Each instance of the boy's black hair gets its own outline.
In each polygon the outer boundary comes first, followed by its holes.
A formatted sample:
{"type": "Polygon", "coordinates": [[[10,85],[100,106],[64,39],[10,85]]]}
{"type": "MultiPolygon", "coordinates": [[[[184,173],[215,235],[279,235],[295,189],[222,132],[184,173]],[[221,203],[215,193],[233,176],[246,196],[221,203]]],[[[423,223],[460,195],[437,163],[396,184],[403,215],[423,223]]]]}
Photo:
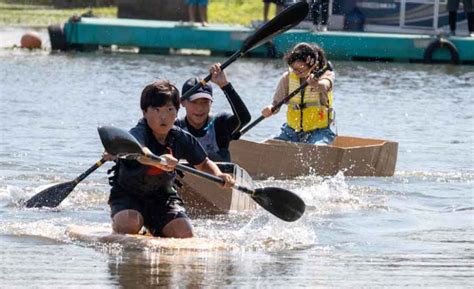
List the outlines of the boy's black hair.
{"type": "Polygon", "coordinates": [[[145,111],[149,107],[161,107],[167,104],[172,103],[178,112],[180,104],[179,100],[180,96],[179,90],[172,84],[166,80],[158,80],[146,86],[143,90],[141,96],[140,105],[141,109],[145,111]]]}

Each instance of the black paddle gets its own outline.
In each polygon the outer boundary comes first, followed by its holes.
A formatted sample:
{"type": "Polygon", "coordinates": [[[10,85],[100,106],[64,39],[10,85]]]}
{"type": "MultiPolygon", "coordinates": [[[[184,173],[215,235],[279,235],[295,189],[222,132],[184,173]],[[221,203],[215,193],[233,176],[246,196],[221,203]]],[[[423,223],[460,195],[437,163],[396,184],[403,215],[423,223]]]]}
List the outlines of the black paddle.
{"type": "MultiPolygon", "coordinates": [[[[301,217],[305,210],[305,204],[301,198],[292,192],[281,188],[271,187],[259,188],[254,190],[240,185],[234,185],[233,187],[238,190],[249,195],[256,202],[265,209],[282,220],[290,222],[295,221],[301,217]]],[[[144,150],[138,141],[130,134],[126,131],[121,129],[109,126],[101,126],[98,129],[101,140],[104,147],[107,152],[118,157],[135,159],[141,156],[144,156],[152,160],[165,164],[167,162],[162,158],[152,153],[148,150],[144,150]]],[[[178,164],[175,168],[198,176],[222,185],[225,182],[220,178],[215,176],[182,164],[178,164]]]]}
{"type": "MultiPolygon", "coordinates": [[[[271,112],[273,113],[279,109],[282,105],[286,103],[293,97],[306,87],[309,83],[305,80],[301,85],[283,99],[279,102],[273,106],[272,105],[271,112]]],[[[252,128],[262,121],[266,117],[262,115],[255,120],[244,128],[239,132],[233,134],[233,139],[238,139],[252,128]]],[[[329,63],[319,70],[313,72],[315,78],[318,78],[322,76],[326,70],[333,70],[333,68],[330,62],[327,62],[329,63]]]]}
{"type": "Polygon", "coordinates": [[[44,190],[38,193],[25,202],[25,206],[28,208],[37,207],[56,207],[72,192],[76,185],[101,166],[107,161],[103,159],[101,159],[75,179],[72,181],[55,185],[44,190]]]}
{"type": "MultiPolygon", "coordinates": [[[[270,40],[271,38],[284,32],[295,26],[303,20],[304,20],[309,11],[309,6],[305,1],[303,2],[299,2],[290,6],[284,10],[262,26],[244,41],[239,51],[235,53],[220,66],[222,70],[225,68],[237,59],[245,54],[249,51],[257,47],[270,40]]],[[[193,94],[198,88],[204,85],[211,80],[212,76],[210,73],[209,75],[194,86],[181,96],[182,98],[186,98],[193,94]]]]}

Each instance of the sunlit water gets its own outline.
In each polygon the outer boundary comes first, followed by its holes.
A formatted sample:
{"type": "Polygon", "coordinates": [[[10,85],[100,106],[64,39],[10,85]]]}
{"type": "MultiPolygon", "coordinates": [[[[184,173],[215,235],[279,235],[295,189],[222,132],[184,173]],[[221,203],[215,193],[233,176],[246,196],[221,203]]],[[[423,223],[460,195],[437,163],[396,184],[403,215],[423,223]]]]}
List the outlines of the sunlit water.
{"type": "MultiPolygon", "coordinates": [[[[0,164],[0,288],[71,288],[142,288],[158,286],[189,288],[214,287],[272,288],[321,287],[344,288],[405,287],[471,287],[473,283],[474,234],[473,196],[474,66],[430,66],[420,64],[335,62],[337,77],[335,94],[339,134],[387,139],[399,142],[399,153],[395,176],[387,178],[347,178],[341,173],[333,177],[308,176],[288,181],[268,180],[256,183],[262,186],[279,186],[293,191],[302,197],[308,206],[304,217],[293,224],[280,221],[262,209],[254,213],[241,213],[193,220],[197,236],[223,241],[233,246],[228,250],[202,251],[130,250],[118,246],[86,244],[72,240],[64,233],[69,225],[87,225],[102,226],[109,223],[107,164],[82,182],[57,209],[25,209],[18,204],[50,184],[72,180],[101,157],[102,149],[96,130],[97,125],[110,124],[124,128],[131,128],[140,117],[139,98],[142,88],[154,79],[166,78],[180,86],[190,76],[204,77],[210,64],[226,57],[169,56],[126,54],[29,52],[16,49],[1,49],[0,54],[0,164]]],[[[254,119],[258,116],[261,107],[269,103],[279,77],[285,68],[281,60],[245,59],[236,60],[227,70],[229,78],[248,106],[254,119]]],[[[272,137],[284,120],[284,113],[256,125],[244,138],[257,141],[272,137]]],[[[221,92],[216,87],[214,111],[231,110],[221,92]]]]}

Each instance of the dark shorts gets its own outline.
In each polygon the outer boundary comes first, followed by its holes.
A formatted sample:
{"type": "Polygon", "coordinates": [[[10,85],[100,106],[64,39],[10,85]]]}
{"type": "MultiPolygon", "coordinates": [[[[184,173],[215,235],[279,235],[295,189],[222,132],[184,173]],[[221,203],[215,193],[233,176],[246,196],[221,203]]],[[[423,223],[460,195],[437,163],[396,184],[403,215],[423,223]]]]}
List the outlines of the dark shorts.
{"type": "Polygon", "coordinates": [[[459,8],[459,3],[462,2],[464,6],[464,11],[467,13],[469,13],[473,11],[473,4],[472,0],[465,0],[459,1],[461,0],[448,0],[447,3],[447,10],[451,12],[456,12],[459,8]]]}
{"type": "Polygon", "coordinates": [[[151,196],[144,197],[135,195],[122,195],[109,200],[109,204],[111,209],[111,217],[123,210],[135,210],[141,213],[144,219],[144,225],[149,232],[154,236],[163,236],[163,228],[171,221],[178,218],[188,218],[182,199],[177,195],[173,195],[159,198],[151,196]]]}
{"type": "Polygon", "coordinates": [[[263,0],[264,3],[275,3],[277,5],[284,5],[284,0],[263,0]]]}

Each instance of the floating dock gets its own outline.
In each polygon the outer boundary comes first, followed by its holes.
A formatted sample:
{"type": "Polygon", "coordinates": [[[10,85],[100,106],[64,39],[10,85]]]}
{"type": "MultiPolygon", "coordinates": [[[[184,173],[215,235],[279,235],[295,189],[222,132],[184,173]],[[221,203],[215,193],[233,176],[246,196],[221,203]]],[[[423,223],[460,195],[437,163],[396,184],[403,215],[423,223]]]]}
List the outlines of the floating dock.
{"type": "MultiPolygon", "coordinates": [[[[63,50],[70,48],[92,48],[102,46],[137,47],[141,52],[150,53],[168,53],[172,50],[194,49],[199,50],[207,50],[212,54],[231,54],[239,50],[243,41],[255,31],[250,28],[242,26],[214,25],[203,27],[182,22],[128,19],[100,18],[89,18],[84,17],[68,21],[61,30],[62,39],[66,42],[58,46],[58,30],[52,31],[50,26],[50,35],[53,49],[57,48],[63,50]]],[[[261,46],[249,52],[250,56],[267,57],[278,57],[290,49],[298,42],[314,42],[324,48],[330,59],[335,60],[363,60],[413,62],[449,62],[459,64],[474,64],[474,37],[456,37],[442,38],[430,35],[379,33],[334,31],[313,33],[307,30],[300,30],[294,29],[274,38],[272,42],[261,46]]]]}

